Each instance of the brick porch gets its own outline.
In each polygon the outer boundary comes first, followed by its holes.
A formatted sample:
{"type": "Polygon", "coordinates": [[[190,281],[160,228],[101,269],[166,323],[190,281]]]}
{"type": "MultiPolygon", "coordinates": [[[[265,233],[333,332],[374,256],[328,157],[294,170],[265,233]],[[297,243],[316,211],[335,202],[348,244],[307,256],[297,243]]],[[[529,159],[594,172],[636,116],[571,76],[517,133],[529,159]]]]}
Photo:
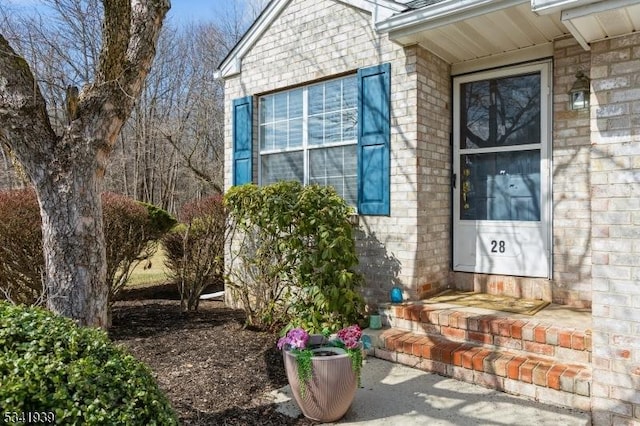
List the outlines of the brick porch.
{"type": "Polygon", "coordinates": [[[463,307],[451,304],[425,304],[421,302],[409,302],[398,305],[385,305],[380,307],[384,328],[380,330],[365,330],[372,336],[374,344],[373,356],[472,383],[552,404],[589,411],[591,407],[591,342],[590,319],[585,321],[586,313],[553,305],[534,316],[512,314],[484,309],[463,307]]]}

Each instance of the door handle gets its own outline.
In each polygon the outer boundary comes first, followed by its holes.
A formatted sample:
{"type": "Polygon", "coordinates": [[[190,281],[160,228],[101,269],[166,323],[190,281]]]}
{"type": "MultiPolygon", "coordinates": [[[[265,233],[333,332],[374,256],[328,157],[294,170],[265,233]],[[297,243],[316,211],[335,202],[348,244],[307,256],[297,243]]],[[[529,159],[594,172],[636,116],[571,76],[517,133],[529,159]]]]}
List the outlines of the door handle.
{"type": "Polygon", "coordinates": [[[453,173],[451,177],[451,185],[454,190],[456,187],[457,178],[457,174],[455,173],[453,173]]]}

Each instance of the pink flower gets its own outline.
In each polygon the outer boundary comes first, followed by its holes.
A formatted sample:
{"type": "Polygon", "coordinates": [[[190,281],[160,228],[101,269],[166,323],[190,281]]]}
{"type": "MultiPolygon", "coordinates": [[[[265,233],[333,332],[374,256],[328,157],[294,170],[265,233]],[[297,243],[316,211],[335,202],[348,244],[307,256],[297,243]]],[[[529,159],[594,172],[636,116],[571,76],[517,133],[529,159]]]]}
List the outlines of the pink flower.
{"type": "Polygon", "coordinates": [[[360,341],[362,335],[362,331],[358,325],[353,325],[339,331],[337,334],[338,338],[344,343],[346,348],[351,349],[355,349],[359,347],[360,341]]]}
{"type": "Polygon", "coordinates": [[[279,339],[277,345],[278,349],[283,349],[286,345],[290,348],[300,349],[304,349],[309,339],[309,335],[304,329],[300,328],[294,328],[289,331],[285,337],[279,339]]]}

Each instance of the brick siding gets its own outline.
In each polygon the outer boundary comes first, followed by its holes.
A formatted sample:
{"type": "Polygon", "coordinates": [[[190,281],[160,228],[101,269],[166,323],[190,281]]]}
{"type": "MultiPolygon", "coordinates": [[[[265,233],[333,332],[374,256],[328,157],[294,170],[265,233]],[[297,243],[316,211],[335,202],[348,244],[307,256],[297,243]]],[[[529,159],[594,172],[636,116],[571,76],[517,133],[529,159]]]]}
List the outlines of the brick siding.
{"type": "Polygon", "coordinates": [[[594,425],[640,425],[640,34],[631,35],[592,44],[591,65],[591,176],[592,190],[591,194],[593,229],[591,240],[593,264],[593,381],[594,393],[592,401],[594,425]]]}
{"type": "MultiPolygon", "coordinates": [[[[401,286],[407,297],[416,298],[424,290],[446,285],[448,278],[449,228],[449,188],[448,184],[450,163],[449,143],[450,115],[449,107],[450,89],[448,66],[441,60],[416,47],[406,49],[375,33],[371,26],[371,14],[332,0],[292,0],[242,60],[242,73],[226,80],[225,87],[227,124],[231,119],[231,100],[248,95],[257,95],[352,72],[359,68],[391,62],[391,217],[360,216],[357,236],[361,267],[366,279],[365,298],[371,303],[388,300],[388,292],[395,285],[401,286]],[[417,179],[419,168],[421,179],[417,179]]],[[[225,126],[225,187],[231,186],[231,124],[225,126]]],[[[257,182],[257,120],[254,124],[254,181],[257,182]]]]}
{"type": "Polygon", "coordinates": [[[591,269],[592,257],[590,240],[591,232],[591,198],[590,189],[591,181],[590,158],[591,148],[589,114],[589,110],[575,111],[570,109],[568,92],[575,81],[576,71],[582,71],[589,75],[590,61],[590,53],[586,51],[572,38],[555,41],[553,81],[553,261],[553,284],[552,291],[553,301],[557,303],[578,306],[589,306],[591,299],[591,269]]]}
{"type": "Polygon", "coordinates": [[[448,286],[451,246],[451,163],[452,163],[450,142],[451,122],[451,90],[450,67],[438,57],[419,47],[414,47],[417,57],[418,100],[417,105],[417,142],[416,159],[417,163],[418,221],[418,250],[415,255],[417,260],[417,287],[418,297],[435,293],[448,286]]]}

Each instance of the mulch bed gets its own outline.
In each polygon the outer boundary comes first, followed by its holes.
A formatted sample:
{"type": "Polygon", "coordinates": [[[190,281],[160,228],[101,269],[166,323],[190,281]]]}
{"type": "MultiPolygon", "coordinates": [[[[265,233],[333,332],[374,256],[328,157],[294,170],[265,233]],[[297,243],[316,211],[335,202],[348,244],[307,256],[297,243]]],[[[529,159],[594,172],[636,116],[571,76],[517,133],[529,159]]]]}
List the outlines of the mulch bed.
{"type": "Polygon", "coordinates": [[[308,425],[315,424],[302,417],[294,419],[275,411],[275,406],[262,397],[267,392],[285,386],[287,382],[281,354],[275,347],[277,336],[271,333],[244,328],[244,315],[242,311],[230,309],[217,301],[202,301],[197,312],[180,313],[180,303],[171,287],[165,286],[128,290],[114,306],[110,336],[116,342],[124,345],[136,357],[148,365],[179,416],[182,425],[308,425]]]}

